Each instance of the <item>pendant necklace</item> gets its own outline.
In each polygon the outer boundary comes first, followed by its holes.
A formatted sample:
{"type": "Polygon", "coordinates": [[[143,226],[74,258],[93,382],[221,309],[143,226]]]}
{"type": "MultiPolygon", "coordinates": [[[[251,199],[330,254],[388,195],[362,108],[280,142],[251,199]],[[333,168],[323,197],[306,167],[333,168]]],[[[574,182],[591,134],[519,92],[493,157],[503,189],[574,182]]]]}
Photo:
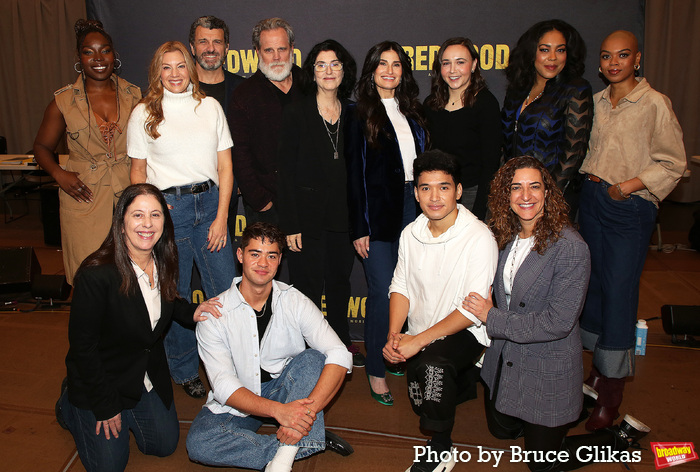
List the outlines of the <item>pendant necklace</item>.
{"type": "Polygon", "coordinates": [[[333,159],[335,160],[339,159],[338,147],[341,116],[340,112],[338,118],[336,122],[336,127],[335,131],[330,131],[328,124],[321,111],[320,108],[317,107],[323,123],[328,135],[330,141],[334,150],[333,159]]]}

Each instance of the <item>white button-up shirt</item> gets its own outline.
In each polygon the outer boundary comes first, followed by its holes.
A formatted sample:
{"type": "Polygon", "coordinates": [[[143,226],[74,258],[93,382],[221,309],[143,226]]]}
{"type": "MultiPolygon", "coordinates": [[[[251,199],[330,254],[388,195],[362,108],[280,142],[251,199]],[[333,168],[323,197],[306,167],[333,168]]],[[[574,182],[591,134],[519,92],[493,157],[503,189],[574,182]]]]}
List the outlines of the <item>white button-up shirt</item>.
{"type": "Polygon", "coordinates": [[[230,289],[220,295],[222,317],[218,319],[211,317],[204,323],[198,323],[196,330],[199,354],[204,364],[212,387],[206,405],[213,413],[228,413],[238,416],[248,415],[225,404],[235,391],[243,387],[260,397],[261,393],[260,367],[264,368],[273,378],[277,378],[291,359],[306,349],[306,343],[326,356],[325,364],[335,364],[346,368],[349,374],[352,369],[352,355],[333,330],[313,302],[296,289],[286,284],[272,280],[272,316],[260,343],[258,339],[257,321],[254,310],[243,298],[236,285],[242,278],[235,278],[230,289]]]}

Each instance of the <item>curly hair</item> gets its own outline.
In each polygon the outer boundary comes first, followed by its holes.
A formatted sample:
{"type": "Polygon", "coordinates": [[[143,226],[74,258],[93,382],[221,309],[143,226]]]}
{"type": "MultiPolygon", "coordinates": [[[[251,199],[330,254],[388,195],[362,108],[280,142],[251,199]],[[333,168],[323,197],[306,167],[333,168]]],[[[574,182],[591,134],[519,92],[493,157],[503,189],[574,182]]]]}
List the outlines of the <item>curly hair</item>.
{"type": "Polygon", "coordinates": [[[268,241],[270,244],[277,243],[280,252],[281,254],[286,247],[286,236],[278,227],[270,223],[264,222],[257,222],[250,225],[246,226],[242,234],[240,242],[240,248],[244,251],[252,239],[259,239],[263,242],[268,241]]]}
{"type": "Polygon", "coordinates": [[[306,58],[302,67],[303,74],[302,77],[302,88],[309,94],[316,94],[317,86],[313,80],[314,76],[314,65],[319,54],[325,51],[331,51],[335,53],[338,60],[343,66],[343,79],[338,89],[337,95],[339,100],[344,100],[349,98],[354,88],[356,80],[357,68],[356,62],[350,53],[339,43],[332,39],[328,39],[313,46],[306,58]]]}
{"type": "Polygon", "coordinates": [[[400,82],[395,91],[395,96],[398,102],[400,111],[405,117],[415,120],[423,129],[427,128],[421,112],[421,105],[418,100],[419,88],[412,74],[411,60],[399,43],[391,41],[384,41],[373,46],[367,53],[356,90],[357,110],[360,118],[366,122],[365,131],[365,136],[369,145],[375,148],[378,144],[377,137],[388,119],[387,114],[373,80],[374,73],[379,65],[382,53],[391,50],[397,53],[402,67],[402,74],[400,82]]]}
{"type": "Polygon", "coordinates": [[[449,87],[443,78],[441,73],[443,56],[446,49],[450,46],[457,45],[464,46],[467,50],[476,64],[474,71],[471,75],[470,83],[463,92],[461,97],[463,106],[469,108],[473,106],[475,102],[477,93],[483,89],[487,89],[486,81],[481,75],[479,63],[479,56],[473,43],[470,39],[463,37],[455,37],[446,40],[441,46],[433,63],[430,95],[425,99],[425,105],[434,110],[440,110],[444,108],[448,102],[449,98],[449,87]]]}
{"type": "Polygon", "coordinates": [[[557,19],[552,19],[537,23],[528,29],[519,39],[516,46],[511,52],[509,58],[509,63],[505,71],[508,82],[508,91],[518,91],[529,90],[534,83],[536,75],[534,63],[539,41],[542,36],[548,32],[555,30],[560,32],[566,40],[566,63],[562,71],[555,79],[567,81],[582,76],[585,70],[586,44],[576,29],[564,21],[557,19]]]}
{"type": "Polygon", "coordinates": [[[146,132],[151,138],[156,139],[161,136],[157,129],[164,119],[162,104],[164,93],[164,89],[161,79],[164,54],[171,52],[180,52],[183,56],[189,76],[189,80],[193,87],[192,92],[192,97],[198,102],[197,107],[206,94],[201,92],[195,63],[190,53],[185,46],[185,45],[178,41],[170,41],[161,45],[154,54],[149,67],[149,82],[148,93],[143,97],[141,101],[145,106],[148,116],[144,125],[146,132]]]}
{"type": "Polygon", "coordinates": [[[122,193],[114,209],[112,225],[107,237],[98,250],[93,253],[84,260],[77,271],[76,278],[80,276],[83,268],[112,264],[116,266],[121,278],[120,292],[125,295],[138,293],[139,285],[133,268],[128,250],[124,233],[125,223],[125,217],[130,206],[139,195],[149,195],[155,197],[159,202],[164,220],[163,232],[152,251],[156,265],[161,296],[167,301],[172,301],[178,297],[177,287],[178,277],[178,255],[175,240],[173,223],[164,198],[159,189],[150,184],[135,184],[127,187],[122,193]]]}
{"type": "Polygon", "coordinates": [[[535,223],[533,234],[535,238],[534,248],[539,254],[543,254],[549,246],[557,241],[563,228],[570,225],[568,214],[569,208],[560,189],[545,167],[536,158],[529,156],[520,156],[509,160],[497,171],[491,184],[488,205],[491,214],[488,224],[496,239],[499,250],[503,250],[509,242],[513,240],[522,228],[519,218],[511,208],[511,186],[516,170],[525,168],[538,170],[541,174],[545,192],[544,205],[541,216],[535,223]]]}

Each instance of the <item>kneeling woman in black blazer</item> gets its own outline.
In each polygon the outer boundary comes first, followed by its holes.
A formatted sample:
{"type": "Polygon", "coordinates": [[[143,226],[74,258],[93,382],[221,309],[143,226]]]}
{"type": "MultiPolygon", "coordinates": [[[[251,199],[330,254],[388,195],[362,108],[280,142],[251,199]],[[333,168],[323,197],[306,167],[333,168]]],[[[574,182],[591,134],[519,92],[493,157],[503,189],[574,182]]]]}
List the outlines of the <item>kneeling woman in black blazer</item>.
{"type": "Polygon", "coordinates": [[[579,234],[570,226],[567,205],[561,191],[543,164],[533,157],[521,156],[510,160],[495,174],[489,198],[490,225],[499,247],[499,260],[493,286],[494,307],[491,295],[486,299],[472,291],[462,305],[485,324],[492,342],[486,351],[481,375],[486,385],[485,400],[487,421],[490,432],[499,439],[515,439],[524,435],[525,450],[543,452],[527,466],[533,471],[563,471],[575,469],[589,462],[585,454],[577,455],[578,448],[610,448],[622,452],[647,433],[650,429],[628,414],[619,426],[590,434],[566,437],[569,428],[581,415],[583,396],[582,350],[578,322],[585,298],[590,272],[589,249],[579,234]]]}
{"type": "Polygon", "coordinates": [[[115,208],[110,233],[99,249],[88,257],[77,271],[69,324],[69,350],[66,360],[68,374],[67,383],[57,405],[57,420],[73,434],[81,460],[87,471],[121,471],[125,469],[129,455],[129,435],[120,433],[132,430],[139,449],[145,454],[167,456],[175,451],[179,437],[179,428],[163,343],[163,334],[173,318],[188,323],[206,320],[205,312],[219,318],[218,301],[212,299],[196,307],[177,296],[178,263],[172,222],[162,193],[151,184],[137,184],[125,189],[115,208]]]}

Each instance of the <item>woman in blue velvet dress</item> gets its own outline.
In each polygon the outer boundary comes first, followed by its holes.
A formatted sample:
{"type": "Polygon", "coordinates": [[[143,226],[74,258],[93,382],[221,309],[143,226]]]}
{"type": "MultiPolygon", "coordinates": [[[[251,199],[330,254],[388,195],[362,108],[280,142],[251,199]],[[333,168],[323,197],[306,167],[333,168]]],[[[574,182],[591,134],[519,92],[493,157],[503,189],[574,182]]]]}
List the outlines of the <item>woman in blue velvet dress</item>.
{"type": "Polygon", "coordinates": [[[577,31],[570,25],[560,20],[553,19],[537,23],[524,33],[511,53],[506,71],[508,86],[502,113],[505,161],[520,155],[529,155],[538,159],[552,175],[570,207],[570,218],[574,220],[578,207],[578,198],[582,180],[578,172],[587,150],[593,114],[592,90],[590,84],[582,77],[586,52],[585,43],[577,31]]]}

